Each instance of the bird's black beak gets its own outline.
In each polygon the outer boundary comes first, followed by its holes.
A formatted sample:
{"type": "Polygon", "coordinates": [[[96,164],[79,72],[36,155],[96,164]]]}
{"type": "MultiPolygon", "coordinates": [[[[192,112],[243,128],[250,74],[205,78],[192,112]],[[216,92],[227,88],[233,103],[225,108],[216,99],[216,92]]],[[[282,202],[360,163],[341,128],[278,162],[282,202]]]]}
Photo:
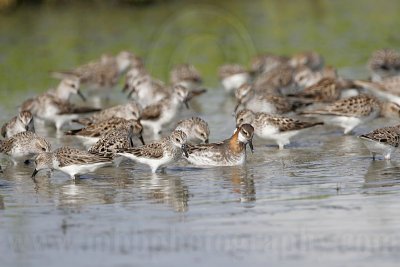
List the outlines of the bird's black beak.
{"type": "Polygon", "coordinates": [[[209,143],[209,139],[206,139],[205,142],[207,145],[209,143]]]}
{"type": "MultiPolygon", "coordinates": [[[[241,103],[239,101],[235,107],[234,112],[234,114],[236,114],[237,111],[241,103]]],[[[235,116],[235,115],[234,115],[234,116],[235,116]]]]}
{"type": "Polygon", "coordinates": [[[140,133],[139,139],[144,146],[145,144],[145,143],[142,135],[140,133]]]}
{"type": "Polygon", "coordinates": [[[184,152],[184,154],[186,157],[187,159],[189,157],[188,150],[188,146],[185,144],[184,143],[181,147],[183,152],[184,152]]]}
{"type": "Polygon", "coordinates": [[[130,147],[134,147],[134,144],[131,136],[128,137],[129,141],[130,147]]]}
{"type": "Polygon", "coordinates": [[[77,93],[81,98],[84,102],[86,102],[86,98],[80,90],[78,90],[77,93]]]}
{"type": "Polygon", "coordinates": [[[186,108],[189,109],[188,99],[185,99],[184,102],[186,108]]]}
{"type": "Polygon", "coordinates": [[[252,142],[252,141],[251,139],[248,143],[252,153],[254,153],[254,148],[252,142]]]}
{"type": "Polygon", "coordinates": [[[122,92],[126,92],[127,91],[129,86],[128,87],[128,83],[125,83],[122,89],[122,92]]]}
{"type": "Polygon", "coordinates": [[[35,178],[35,177],[38,172],[37,168],[36,170],[35,168],[31,176],[31,178],[35,178]]]}
{"type": "Polygon", "coordinates": [[[130,90],[127,96],[128,99],[130,99],[135,90],[133,89],[131,90],[130,90]]]}

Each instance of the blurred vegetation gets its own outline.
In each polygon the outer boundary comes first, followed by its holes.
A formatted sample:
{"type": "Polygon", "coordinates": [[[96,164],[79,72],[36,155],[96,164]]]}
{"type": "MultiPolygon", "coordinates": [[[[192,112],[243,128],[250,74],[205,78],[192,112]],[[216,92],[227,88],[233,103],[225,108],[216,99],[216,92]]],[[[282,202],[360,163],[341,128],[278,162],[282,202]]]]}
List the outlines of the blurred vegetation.
{"type": "Polygon", "coordinates": [[[359,75],[364,75],[366,61],[373,50],[384,47],[400,48],[400,32],[396,30],[400,24],[400,1],[396,0],[377,1],[373,0],[336,1],[322,0],[287,1],[269,0],[254,0],[250,1],[234,0],[224,1],[206,0],[200,1],[192,0],[178,1],[168,0],[141,1],[119,0],[104,1],[88,0],[68,0],[19,1],[16,7],[14,1],[0,0],[1,5],[5,6],[9,2],[13,2],[14,8],[7,12],[0,13],[0,104],[16,106],[18,102],[27,97],[57,84],[49,75],[50,70],[65,70],[97,58],[104,53],[116,53],[121,50],[129,50],[143,57],[150,72],[159,78],[166,80],[171,66],[183,62],[193,63],[204,76],[207,87],[218,87],[217,70],[222,63],[236,62],[247,66],[252,56],[257,53],[268,52],[280,54],[290,54],[304,50],[315,50],[325,57],[327,63],[344,70],[360,71],[359,75]]]}
{"type": "Polygon", "coordinates": [[[85,4],[94,5],[107,5],[111,6],[116,5],[146,5],[161,1],[163,0],[0,0],[0,11],[8,11],[12,10],[17,7],[23,5],[45,5],[50,6],[48,5],[56,6],[54,5],[76,4],[82,4],[83,1],[85,4]]]}

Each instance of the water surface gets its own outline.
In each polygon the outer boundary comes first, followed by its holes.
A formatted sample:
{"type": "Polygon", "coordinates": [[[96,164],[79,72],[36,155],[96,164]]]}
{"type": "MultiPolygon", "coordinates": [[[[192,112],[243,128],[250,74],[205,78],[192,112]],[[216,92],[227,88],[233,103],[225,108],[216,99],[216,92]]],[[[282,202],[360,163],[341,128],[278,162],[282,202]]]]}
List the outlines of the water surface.
{"type": "MultiPolygon", "coordinates": [[[[337,128],[319,127],[295,139],[288,149],[280,151],[272,144],[255,139],[255,154],[248,154],[248,164],[239,167],[201,168],[190,166],[183,161],[169,167],[166,174],[151,174],[146,166],[125,163],[119,168],[103,168],[74,182],[59,172],[39,175],[35,183],[31,178],[32,166],[11,166],[5,158],[0,159],[5,173],[0,174],[0,266],[70,266],[78,264],[88,266],[154,266],[217,265],[242,266],[247,263],[256,266],[307,266],[321,264],[328,266],[397,266],[399,259],[400,206],[399,202],[400,166],[398,154],[392,161],[372,161],[366,149],[355,136],[378,127],[396,123],[395,120],[380,119],[356,129],[354,135],[343,136],[337,128]]],[[[218,65],[227,62],[247,63],[253,54],[266,51],[287,54],[306,49],[315,49],[325,56],[327,63],[339,67],[340,72],[349,77],[367,77],[364,65],[372,50],[382,47],[399,47],[400,37],[396,30],[400,24],[398,12],[400,5],[397,1],[370,1],[251,1],[191,2],[169,2],[141,7],[110,7],[66,6],[21,8],[12,13],[0,16],[0,121],[4,122],[13,115],[21,101],[56,84],[48,75],[48,70],[65,69],[88,61],[105,52],[114,53],[122,49],[129,49],[144,57],[149,69],[157,77],[166,80],[170,66],[185,61],[193,62],[205,76],[205,85],[212,89],[194,104],[192,110],[183,112],[182,117],[199,115],[210,123],[212,141],[222,140],[232,133],[234,121],[230,115],[234,106],[233,101],[224,95],[217,81],[216,72],[218,65]]],[[[81,146],[75,139],[56,134],[52,128],[46,128],[39,132],[49,138],[55,148],[62,145],[81,146]]],[[[117,88],[107,105],[126,100],[117,88]]]]}

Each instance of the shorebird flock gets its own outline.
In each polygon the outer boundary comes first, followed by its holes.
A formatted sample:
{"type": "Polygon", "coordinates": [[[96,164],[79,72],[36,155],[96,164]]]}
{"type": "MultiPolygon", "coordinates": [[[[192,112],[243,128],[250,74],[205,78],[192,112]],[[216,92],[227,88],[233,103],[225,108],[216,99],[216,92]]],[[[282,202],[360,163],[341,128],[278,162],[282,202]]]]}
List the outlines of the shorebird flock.
{"type": "MultiPolygon", "coordinates": [[[[170,72],[170,81],[166,83],[152,76],[146,68],[142,58],[124,50],[115,56],[105,54],[99,59],[70,70],[52,72],[52,76],[61,81],[57,87],[27,100],[20,105],[18,113],[1,127],[0,152],[8,156],[13,164],[31,164],[33,170],[32,179],[42,170],[58,170],[67,174],[73,179],[104,166],[118,167],[122,160],[127,159],[136,163],[148,165],[152,172],[164,171],[166,167],[180,160],[185,160],[190,164],[202,166],[231,166],[244,164],[246,160],[246,147],[254,151],[252,140],[254,135],[258,138],[275,142],[279,149],[284,149],[298,134],[311,128],[332,125],[343,129],[343,134],[351,134],[353,129],[378,117],[400,118],[400,53],[391,49],[383,49],[373,52],[367,64],[370,76],[364,80],[346,79],[340,76],[334,67],[325,64],[322,56],[316,52],[303,52],[290,56],[267,54],[255,56],[247,68],[238,64],[227,64],[220,67],[218,74],[227,99],[234,98],[237,104],[231,114],[224,114],[230,120],[235,120],[236,126],[231,136],[221,142],[209,143],[210,130],[206,121],[198,116],[177,121],[182,109],[190,107],[189,103],[199,95],[207,94],[207,90],[203,88],[203,78],[194,66],[186,63],[175,66],[170,72]],[[124,77],[125,81],[122,91],[127,97],[125,103],[105,108],[78,105],[70,100],[72,95],[78,95],[85,101],[87,97],[104,96],[117,93],[113,90],[124,77]],[[46,136],[38,136],[34,131],[45,124],[54,126],[58,132],[79,139],[82,147],[61,147],[53,150],[46,136]],[[164,132],[172,125],[176,126],[172,132],[164,132]],[[148,138],[143,138],[144,132],[148,138]]],[[[379,154],[385,159],[390,160],[391,154],[400,144],[400,125],[380,128],[359,137],[370,151],[373,159],[379,154]]],[[[202,105],[207,106],[207,101],[202,101],[202,105]]]]}

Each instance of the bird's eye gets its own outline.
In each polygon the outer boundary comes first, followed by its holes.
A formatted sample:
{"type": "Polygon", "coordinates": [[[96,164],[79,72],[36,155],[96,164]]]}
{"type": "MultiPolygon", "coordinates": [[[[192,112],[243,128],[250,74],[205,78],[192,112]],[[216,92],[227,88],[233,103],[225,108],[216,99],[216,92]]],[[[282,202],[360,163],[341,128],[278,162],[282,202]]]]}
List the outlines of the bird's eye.
{"type": "Polygon", "coordinates": [[[243,118],[242,118],[238,120],[240,121],[238,122],[243,122],[243,118]]]}
{"type": "Polygon", "coordinates": [[[177,142],[181,142],[180,141],[177,137],[176,140],[177,142]]]}
{"type": "Polygon", "coordinates": [[[42,147],[42,151],[46,151],[46,148],[42,147]]]}
{"type": "Polygon", "coordinates": [[[75,84],[72,84],[71,86],[72,88],[76,88],[75,84]]]}

